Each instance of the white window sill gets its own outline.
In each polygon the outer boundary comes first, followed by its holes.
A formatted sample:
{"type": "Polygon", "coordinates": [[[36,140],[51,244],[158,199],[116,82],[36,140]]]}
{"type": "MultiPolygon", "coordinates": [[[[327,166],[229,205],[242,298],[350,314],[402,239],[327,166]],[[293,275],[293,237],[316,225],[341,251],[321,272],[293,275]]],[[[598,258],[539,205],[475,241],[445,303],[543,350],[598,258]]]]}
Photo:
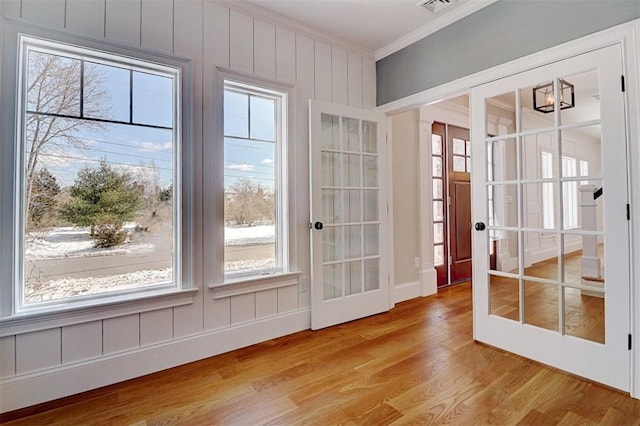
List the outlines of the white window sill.
{"type": "Polygon", "coordinates": [[[209,287],[212,290],[214,299],[218,299],[272,289],[291,286],[298,285],[301,272],[285,272],[269,275],[262,275],[248,276],[225,281],[224,283],[210,284],[209,287]]]}
{"type": "Polygon", "coordinates": [[[177,290],[172,288],[140,293],[135,295],[117,296],[106,298],[97,303],[95,299],[89,304],[80,305],[76,304],[67,307],[37,311],[27,311],[16,314],[10,317],[0,318],[0,337],[8,336],[83,323],[116,317],[185,305],[193,303],[194,297],[198,290],[197,288],[177,290]]]}

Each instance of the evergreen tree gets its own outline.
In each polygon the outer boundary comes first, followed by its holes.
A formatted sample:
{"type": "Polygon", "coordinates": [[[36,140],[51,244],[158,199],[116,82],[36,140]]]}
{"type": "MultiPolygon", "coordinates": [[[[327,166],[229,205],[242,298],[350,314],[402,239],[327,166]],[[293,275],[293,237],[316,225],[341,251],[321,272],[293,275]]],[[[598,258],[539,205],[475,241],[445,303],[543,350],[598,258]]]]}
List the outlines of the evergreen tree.
{"type": "Polygon", "coordinates": [[[121,230],[123,222],[133,220],[141,204],[140,192],[131,175],[125,172],[114,169],[103,159],[98,167],[84,167],[79,171],[74,184],[71,188],[70,194],[73,199],[61,206],[60,217],[78,226],[91,226],[91,235],[98,240],[95,246],[104,247],[123,243],[127,233],[121,230]],[[96,228],[99,224],[99,233],[96,233],[96,228]],[[104,233],[105,231],[109,235],[99,235],[104,233]]]}

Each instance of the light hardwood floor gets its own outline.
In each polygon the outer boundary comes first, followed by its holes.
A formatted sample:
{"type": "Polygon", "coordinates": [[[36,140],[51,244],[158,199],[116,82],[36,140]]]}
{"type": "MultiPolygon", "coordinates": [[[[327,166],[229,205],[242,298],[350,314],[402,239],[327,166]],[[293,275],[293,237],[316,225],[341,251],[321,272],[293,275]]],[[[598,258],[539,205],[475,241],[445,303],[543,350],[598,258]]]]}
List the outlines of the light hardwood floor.
{"type": "Polygon", "coordinates": [[[148,425],[180,424],[193,425],[255,425],[259,424],[288,425],[308,424],[315,425],[351,424],[376,425],[415,423],[469,425],[484,424],[503,424],[562,425],[583,424],[640,425],[640,402],[622,393],[473,341],[472,326],[471,284],[465,283],[441,291],[438,295],[400,303],[390,312],[315,332],[306,331],[98,390],[42,407],[48,411],[24,417],[29,411],[21,411],[22,418],[10,424],[34,425],[125,424],[148,425]]]}

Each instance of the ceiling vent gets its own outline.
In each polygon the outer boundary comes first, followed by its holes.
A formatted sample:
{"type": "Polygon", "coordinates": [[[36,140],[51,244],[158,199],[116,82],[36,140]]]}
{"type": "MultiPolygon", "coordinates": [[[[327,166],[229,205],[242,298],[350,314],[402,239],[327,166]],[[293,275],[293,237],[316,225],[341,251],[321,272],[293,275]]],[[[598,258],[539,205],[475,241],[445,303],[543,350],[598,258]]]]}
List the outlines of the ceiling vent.
{"type": "Polygon", "coordinates": [[[422,0],[417,3],[417,6],[421,6],[427,9],[433,13],[439,12],[440,11],[448,6],[449,6],[455,2],[455,0],[422,0]]]}

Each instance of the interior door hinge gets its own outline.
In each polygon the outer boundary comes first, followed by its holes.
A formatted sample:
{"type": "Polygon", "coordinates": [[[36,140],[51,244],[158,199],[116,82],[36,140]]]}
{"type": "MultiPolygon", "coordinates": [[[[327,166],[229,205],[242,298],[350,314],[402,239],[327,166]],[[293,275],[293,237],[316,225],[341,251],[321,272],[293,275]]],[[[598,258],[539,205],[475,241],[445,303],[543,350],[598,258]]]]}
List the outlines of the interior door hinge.
{"type": "Polygon", "coordinates": [[[621,91],[624,92],[625,92],[625,79],[624,75],[621,75],[621,91]]]}
{"type": "Polygon", "coordinates": [[[630,212],[630,204],[627,203],[626,206],[626,210],[627,220],[630,220],[631,219],[630,212]]]}
{"type": "Polygon", "coordinates": [[[628,350],[631,350],[632,348],[632,334],[628,334],[628,350]]]}

